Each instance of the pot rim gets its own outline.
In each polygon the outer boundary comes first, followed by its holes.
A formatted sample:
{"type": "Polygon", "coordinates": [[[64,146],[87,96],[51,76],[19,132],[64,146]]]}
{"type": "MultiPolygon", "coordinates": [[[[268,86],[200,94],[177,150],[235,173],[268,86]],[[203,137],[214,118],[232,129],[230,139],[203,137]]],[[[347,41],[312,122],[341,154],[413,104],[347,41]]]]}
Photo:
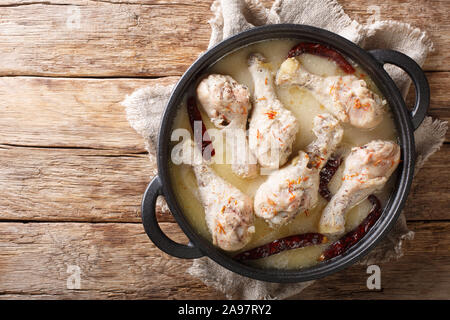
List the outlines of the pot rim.
{"type": "Polygon", "coordinates": [[[176,221],[194,246],[198,248],[207,256],[225,268],[244,276],[259,280],[271,282],[298,282],[307,281],[324,277],[340,270],[354,263],[365,255],[389,232],[395,223],[403,207],[410,189],[413,176],[415,160],[414,135],[411,116],[399,91],[394,82],[383,68],[383,64],[374,58],[370,53],[348,40],[336,34],[326,30],[306,25],[278,24],[253,28],[226,39],[205,52],[193,63],[183,75],[174,88],[164,111],[158,138],[157,162],[158,166],[158,174],[162,183],[162,193],[176,221]],[[397,170],[397,179],[394,190],[384,206],[382,215],[364,238],[343,254],[327,261],[322,262],[310,267],[290,270],[280,269],[265,269],[253,267],[234,260],[229,256],[197,233],[185,217],[173,191],[168,166],[170,159],[170,151],[169,144],[174,116],[185,94],[207,68],[226,55],[238,49],[254,43],[274,39],[295,39],[326,44],[342,53],[346,57],[356,62],[370,77],[375,83],[386,99],[393,113],[402,154],[402,161],[397,170]]]}

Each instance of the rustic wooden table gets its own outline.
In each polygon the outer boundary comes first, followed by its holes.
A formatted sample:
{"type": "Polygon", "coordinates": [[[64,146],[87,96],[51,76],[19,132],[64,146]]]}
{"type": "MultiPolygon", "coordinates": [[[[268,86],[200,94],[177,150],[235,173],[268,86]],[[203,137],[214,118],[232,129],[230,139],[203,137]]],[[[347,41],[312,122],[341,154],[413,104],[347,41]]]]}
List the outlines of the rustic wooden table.
{"type": "MultiPolygon", "coordinates": [[[[144,189],[154,173],[154,160],[149,161],[141,138],[128,126],[120,100],[137,88],[158,83],[173,83],[208,45],[211,1],[107,0],[1,0],[0,7],[0,237],[0,298],[53,298],[200,299],[224,298],[221,294],[186,274],[190,261],[173,258],[158,250],[147,238],[140,223],[140,202],[144,189]],[[74,278],[80,272],[80,289],[74,278]]],[[[449,214],[450,203],[449,134],[445,146],[429,160],[416,178],[405,210],[410,228],[416,232],[416,239],[405,244],[405,256],[398,261],[382,265],[382,291],[369,291],[366,286],[366,268],[354,266],[316,283],[304,292],[301,298],[324,299],[450,298],[450,225],[449,214]]],[[[343,8],[353,18],[363,23],[379,10],[380,18],[408,22],[429,32],[436,48],[424,65],[432,90],[431,115],[449,120],[450,56],[450,1],[402,0],[342,1],[343,8]]],[[[176,240],[184,241],[170,214],[160,213],[161,227],[176,240]]]]}

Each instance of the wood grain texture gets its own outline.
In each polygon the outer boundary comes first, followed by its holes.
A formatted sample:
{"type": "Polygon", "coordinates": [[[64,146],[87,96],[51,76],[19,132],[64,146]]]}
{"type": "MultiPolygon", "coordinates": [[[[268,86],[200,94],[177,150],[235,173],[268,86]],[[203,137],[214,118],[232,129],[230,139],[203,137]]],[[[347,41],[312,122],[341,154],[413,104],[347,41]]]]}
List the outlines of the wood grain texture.
{"type": "MultiPolygon", "coordinates": [[[[431,95],[430,103],[430,107],[428,113],[429,116],[450,122],[450,96],[449,98],[448,88],[450,88],[450,72],[427,72],[426,75],[429,83],[431,95]]],[[[407,96],[406,102],[407,106],[411,108],[414,104],[415,95],[414,92],[414,86],[411,86],[409,92],[407,96]]],[[[450,142],[450,133],[448,130],[445,139],[446,142],[450,142]]]]}
{"type": "MultiPolygon", "coordinates": [[[[157,84],[172,84],[207,46],[210,30],[207,20],[211,18],[211,0],[190,1],[140,0],[3,0],[0,4],[0,148],[0,299],[144,299],[220,299],[224,296],[185,273],[191,262],[168,256],[155,247],[146,236],[140,222],[140,200],[147,184],[155,173],[155,161],[145,153],[142,138],[130,128],[120,101],[137,88],[157,84]],[[81,290],[69,290],[66,285],[68,265],[78,265],[81,270],[81,290]]],[[[416,239],[405,244],[406,255],[398,261],[382,265],[382,292],[372,292],[365,287],[367,275],[363,266],[354,266],[316,283],[296,299],[389,299],[440,298],[449,300],[450,226],[448,211],[450,204],[449,166],[450,144],[446,144],[429,161],[416,177],[405,208],[409,227],[416,232],[416,239]]],[[[431,115],[449,121],[450,49],[450,2],[445,0],[339,0],[346,12],[360,23],[371,20],[378,5],[381,19],[396,19],[427,30],[436,47],[425,64],[432,92],[431,115]]],[[[158,218],[164,231],[177,241],[186,242],[185,238],[171,215],[158,207],[158,218]]],[[[413,98],[412,89],[407,101],[410,106],[413,98]]],[[[266,8],[273,2],[266,0],[266,8]]],[[[445,141],[450,142],[450,132],[445,141]]]]}
{"type": "Polygon", "coordinates": [[[142,137],[133,130],[126,119],[124,108],[120,103],[127,94],[131,94],[137,88],[155,84],[172,84],[176,81],[177,77],[167,77],[159,79],[59,79],[28,77],[0,77],[0,144],[8,144],[24,146],[67,147],[103,149],[112,149],[126,153],[139,153],[145,151],[142,137]]]}
{"type": "Polygon", "coordinates": [[[65,221],[140,221],[140,212],[139,207],[143,193],[147,184],[153,175],[152,165],[147,155],[122,155],[94,150],[63,149],[59,150],[50,149],[16,148],[0,149],[0,166],[2,173],[0,180],[0,192],[2,199],[0,203],[1,219],[24,220],[65,221]]]}
{"type": "MultiPolygon", "coordinates": [[[[140,222],[140,202],[146,186],[155,173],[155,162],[146,155],[126,154],[97,150],[28,148],[7,147],[0,150],[0,166],[2,173],[0,177],[0,210],[2,220],[53,221],[105,221],[140,222]]],[[[450,169],[447,163],[450,156],[450,145],[446,144],[437,154],[433,155],[427,164],[416,177],[405,210],[407,220],[437,220],[448,219],[448,210],[444,209],[450,207],[450,187],[448,180],[450,169]]],[[[160,221],[174,221],[169,212],[163,211],[158,207],[160,221]]]]}
{"type": "Polygon", "coordinates": [[[373,20],[376,16],[376,10],[379,10],[379,20],[393,20],[408,23],[427,32],[434,45],[434,51],[428,56],[423,68],[426,70],[434,70],[449,71],[448,67],[450,62],[450,54],[448,50],[450,46],[450,22],[448,18],[448,13],[450,9],[450,2],[446,0],[375,0],[365,1],[357,0],[355,1],[349,0],[340,1],[345,11],[351,18],[363,23],[373,20]]]}
{"type": "MultiPolygon", "coordinates": [[[[90,149],[21,148],[7,146],[0,148],[0,169],[2,173],[0,177],[0,221],[64,221],[71,222],[75,221],[94,222],[132,222],[141,223],[141,216],[140,206],[144,192],[148,184],[156,173],[156,164],[154,158],[146,154],[127,154],[120,152],[90,149]]],[[[170,212],[158,201],[157,214],[159,221],[175,222],[170,212]]]]}
{"type": "MultiPolygon", "coordinates": [[[[155,79],[77,79],[30,77],[0,77],[0,144],[25,146],[66,147],[108,149],[126,153],[135,153],[144,152],[143,140],[129,125],[125,116],[124,107],[119,103],[136,89],[157,84],[174,84],[179,77],[167,77],[155,79]]],[[[427,72],[432,92],[430,114],[443,120],[450,120],[448,89],[450,85],[450,72],[427,72]]],[[[407,104],[412,105],[414,96],[412,87],[407,104]]],[[[447,133],[447,141],[450,141],[450,133],[447,133]]]]}
{"type": "MultiPolygon", "coordinates": [[[[190,261],[170,257],[152,245],[144,233],[141,225],[133,224],[40,223],[0,223],[0,299],[19,298],[41,299],[45,298],[72,299],[150,299],[154,298],[173,299],[212,299],[223,298],[223,295],[203,285],[200,281],[189,276],[185,271],[191,265],[190,261]],[[68,266],[79,266],[81,273],[80,290],[67,290],[68,266]]],[[[301,299],[328,299],[332,298],[355,299],[424,298],[450,298],[448,288],[450,284],[447,269],[450,259],[450,223],[414,223],[413,228],[416,232],[415,241],[406,243],[406,255],[398,261],[381,265],[382,279],[382,291],[369,291],[366,286],[367,275],[364,267],[354,266],[316,283],[302,294],[301,299]]],[[[183,241],[172,223],[164,223],[163,227],[178,241],[183,241]]]]}
{"type": "Polygon", "coordinates": [[[80,2],[75,1],[73,6],[60,5],[56,2],[49,5],[45,3],[2,7],[0,31],[0,57],[2,64],[0,75],[88,76],[102,77],[111,76],[164,76],[181,74],[207,46],[210,31],[207,22],[210,16],[209,9],[210,1],[199,1],[188,3],[172,4],[168,2],[164,5],[148,1],[142,4],[126,4],[92,1],[80,2]]]}
{"type": "Polygon", "coordinates": [[[349,269],[335,274],[323,281],[318,281],[300,296],[293,298],[310,299],[390,299],[450,299],[448,269],[450,262],[450,246],[449,223],[427,222],[410,224],[412,230],[416,232],[414,240],[405,242],[405,255],[396,261],[380,264],[382,287],[381,291],[375,292],[367,289],[366,284],[367,278],[366,267],[360,266],[353,266],[349,269]]]}
{"type": "Polygon", "coordinates": [[[448,182],[450,175],[450,167],[447,163],[450,158],[450,144],[445,144],[437,153],[430,157],[426,164],[418,173],[414,178],[410,193],[404,209],[407,220],[442,220],[449,219],[450,197],[450,185],[448,182]]]}
{"type": "MultiPolygon", "coordinates": [[[[210,28],[207,22],[212,15],[209,9],[211,0],[169,2],[146,0],[123,1],[119,0],[89,1],[78,0],[48,1],[8,0],[2,7],[0,18],[0,75],[90,76],[98,77],[117,76],[157,76],[180,75],[206,48],[209,40],[210,28]]],[[[381,0],[360,1],[344,0],[340,2],[350,17],[360,22],[365,22],[372,18],[373,12],[369,7],[374,5],[378,6],[381,20],[392,19],[406,22],[429,31],[437,49],[430,56],[425,65],[426,70],[448,70],[450,55],[446,49],[450,46],[450,24],[447,16],[450,6],[449,1],[401,0],[381,0]]],[[[265,1],[268,8],[273,1],[265,1]]]]}

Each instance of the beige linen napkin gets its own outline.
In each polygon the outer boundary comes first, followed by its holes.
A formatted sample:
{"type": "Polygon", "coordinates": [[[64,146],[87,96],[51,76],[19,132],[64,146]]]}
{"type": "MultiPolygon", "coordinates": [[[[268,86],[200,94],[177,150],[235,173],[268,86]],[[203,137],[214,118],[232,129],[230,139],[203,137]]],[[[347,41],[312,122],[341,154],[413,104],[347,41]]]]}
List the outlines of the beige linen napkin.
{"type": "MultiPolygon", "coordinates": [[[[265,8],[258,0],[215,0],[211,7],[213,18],[209,21],[212,30],[209,47],[234,34],[259,25],[278,23],[291,23],[312,25],[337,33],[367,49],[383,48],[401,51],[415,60],[419,65],[423,65],[427,55],[433,50],[432,44],[424,32],[407,24],[393,21],[376,21],[369,25],[363,25],[348,17],[336,0],[276,0],[270,9],[265,8]]],[[[230,299],[282,299],[299,293],[314,281],[294,284],[281,284],[259,281],[240,276],[223,268],[208,258],[201,258],[194,261],[188,272],[192,275],[201,279],[204,283],[221,291],[230,299]]],[[[132,127],[145,138],[146,147],[153,158],[161,116],[173,85],[140,88],[123,101],[128,119],[132,127]]],[[[365,264],[379,263],[399,258],[402,254],[402,242],[406,239],[413,239],[414,233],[408,230],[403,212],[396,225],[386,238],[367,256],[358,263],[365,264]]],[[[439,149],[443,142],[447,128],[447,122],[427,118],[415,132],[416,148],[418,155],[416,171],[422,166],[429,156],[439,149]]],[[[410,85],[410,80],[403,71],[393,66],[385,66],[405,98],[410,85]]],[[[164,201],[160,201],[161,210],[168,210],[164,201]]]]}

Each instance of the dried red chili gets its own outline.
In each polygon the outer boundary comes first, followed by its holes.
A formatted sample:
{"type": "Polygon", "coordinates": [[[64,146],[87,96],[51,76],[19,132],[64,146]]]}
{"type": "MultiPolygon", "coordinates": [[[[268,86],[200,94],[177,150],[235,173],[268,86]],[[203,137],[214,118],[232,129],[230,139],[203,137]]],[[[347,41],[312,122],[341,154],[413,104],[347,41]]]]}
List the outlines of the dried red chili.
{"type": "Polygon", "coordinates": [[[338,169],[342,162],[342,158],[340,157],[336,157],[338,158],[330,158],[320,172],[319,194],[328,201],[330,201],[332,197],[332,195],[328,188],[328,185],[334,175],[338,169]]]}
{"type": "Polygon", "coordinates": [[[271,242],[247,251],[238,254],[233,258],[240,261],[245,260],[251,260],[263,258],[279,253],[283,251],[288,250],[314,245],[322,244],[327,242],[327,238],[323,235],[318,233],[305,233],[307,234],[302,234],[290,236],[280,239],[271,242]]]}
{"type": "Polygon", "coordinates": [[[382,212],[381,204],[378,198],[371,194],[368,198],[373,206],[367,217],[353,230],[349,232],[342,237],[338,240],[332,243],[322,254],[319,259],[321,261],[328,260],[344,253],[366,235],[379,218],[382,212]]]}
{"type": "Polygon", "coordinates": [[[200,121],[202,125],[202,139],[199,143],[199,148],[201,148],[203,157],[208,161],[211,157],[215,155],[215,151],[212,145],[212,142],[210,138],[200,112],[197,106],[195,97],[189,97],[187,100],[187,109],[191,127],[194,132],[194,137],[196,136],[195,127],[194,125],[196,121],[200,121]],[[205,154],[205,151],[208,147],[212,150],[209,154],[205,154]]]}
{"type": "Polygon", "coordinates": [[[354,67],[339,53],[333,49],[321,44],[315,43],[301,42],[295,46],[290,50],[288,54],[288,58],[296,57],[304,53],[307,53],[320,56],[325,57],[335,62],[345,73],[349,74],[353,74],[355,71],[354,67]]]}

